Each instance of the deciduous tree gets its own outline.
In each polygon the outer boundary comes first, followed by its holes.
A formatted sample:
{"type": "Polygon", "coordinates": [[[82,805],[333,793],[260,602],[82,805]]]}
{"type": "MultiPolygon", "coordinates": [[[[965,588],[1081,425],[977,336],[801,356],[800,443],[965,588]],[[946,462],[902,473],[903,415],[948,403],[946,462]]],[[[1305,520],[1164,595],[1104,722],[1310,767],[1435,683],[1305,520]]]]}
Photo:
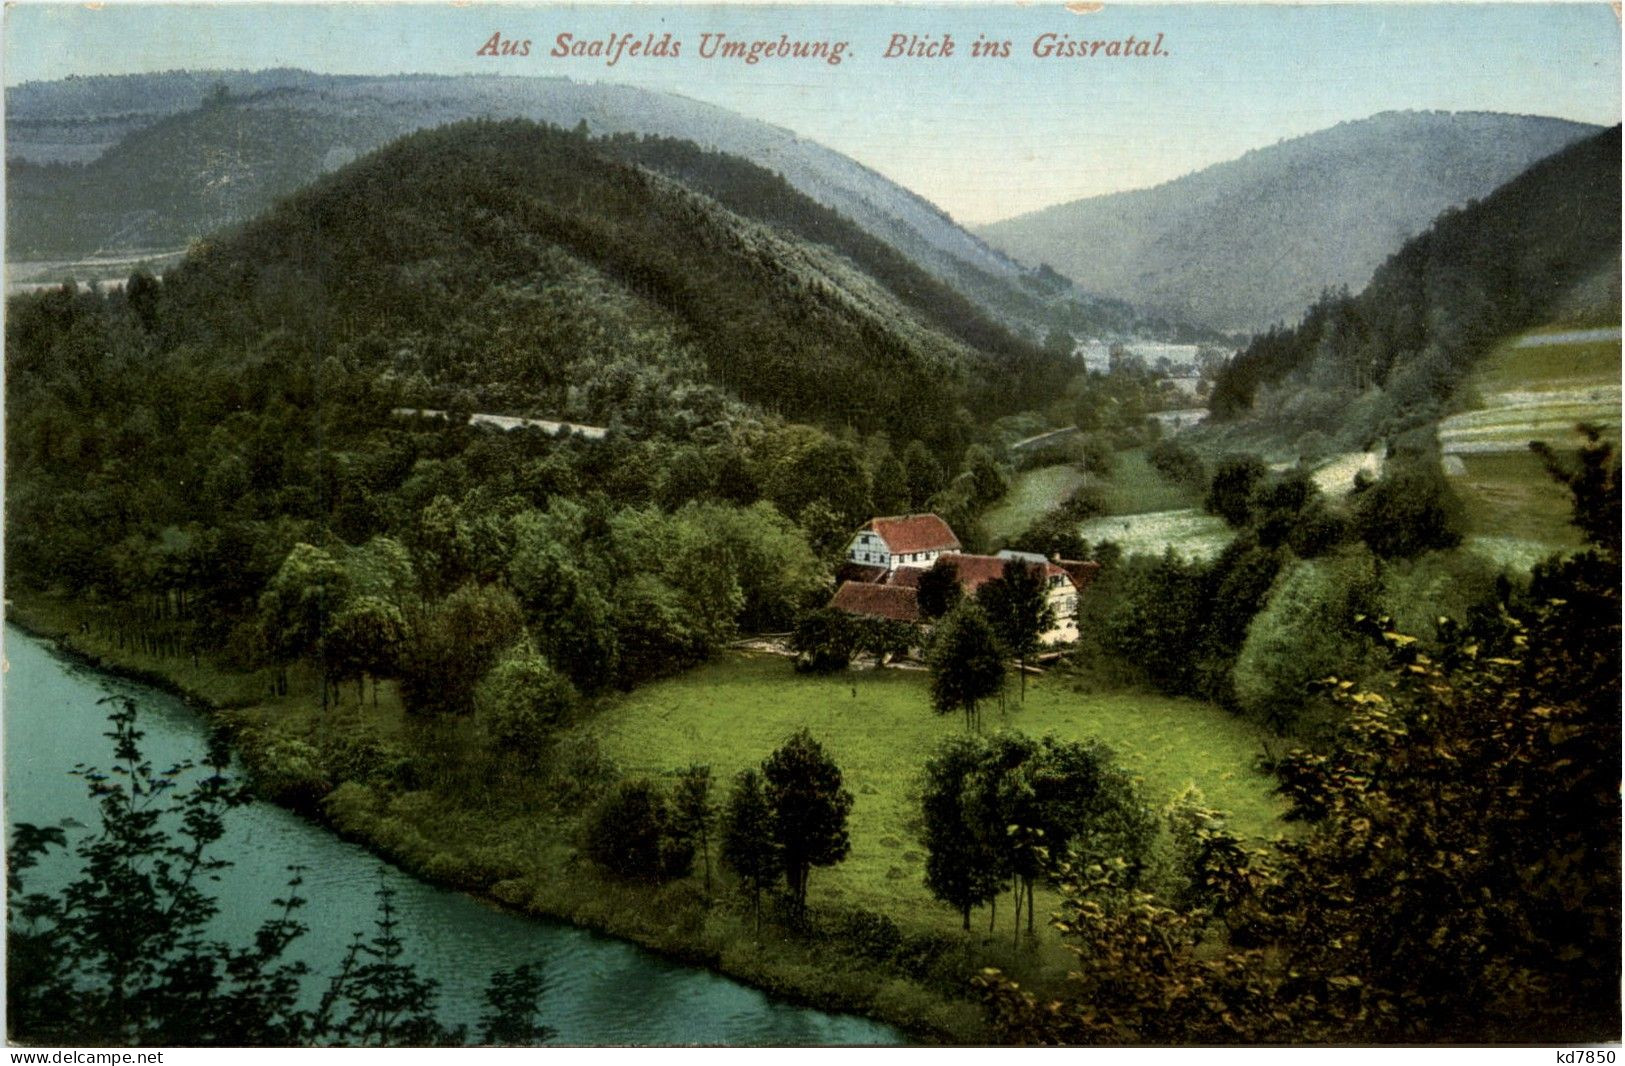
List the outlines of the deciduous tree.
{"type": "Polygon", "coordinates": [[[1012,559],[1006,563],[1002,575],[984,583],[977,593],[976,600],[985,612],[1006,653],[1017,658],[1021,675],[1021,696],[1024,703],[1026,658],[1041,647],[1040,637],[1055,623],[1054,610],[1049,601],[1045,567],[1012,559]]]}
{"type": "Polygon", "coordinates": [[[932,708],[939,714],[964,713],[967,730],[975,727],[979,720],[978,709],[981,701],[996,695],[1003,686],[1004,668],[997,637],[983,610],[974,603],[963,603],[947,615],[933,636],[928,656],[931,673],[932,708]]]}
{"type": "Polygon", "coordinates": [[[720,842],[721,861],[732,870],[750,891],[756,930],[760,934],[760,900],[763,889],[772,887],[783,874],[783,864],[773,825],[773,813],[764,790],[762,776],[754,768],[739,772],[722,815],[720,842]]]}
{"type": "Polygon", "coordinates": [[[777,843],[792,904],[799,910],[805,910],[808,878],[811,867],[832,865],[845,859],[851,847],[846,822],[853,803],[852,794],[843,787],[841,770],[806,729],[801,729],[763,762],[762,770],[766,799],[772,813],[772,833],[777,843]]]}

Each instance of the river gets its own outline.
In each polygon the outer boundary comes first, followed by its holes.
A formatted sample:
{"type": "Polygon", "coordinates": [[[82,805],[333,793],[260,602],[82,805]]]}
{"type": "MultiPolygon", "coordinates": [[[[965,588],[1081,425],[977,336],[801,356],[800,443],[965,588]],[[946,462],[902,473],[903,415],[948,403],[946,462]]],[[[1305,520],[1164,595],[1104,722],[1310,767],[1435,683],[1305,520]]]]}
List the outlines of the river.
{"type": "MultiPolygon", "coordinates": [[[[557,1031],[552,1043],[574,1045],[717,1044],[759,1045],[898,1044],[905,1038],[897,1030],[870,1020],[794,1006],[706,970],[672,962],[627,943],[559,923],[514,915],[457,892],[431,887],[387,866],[371,854],[274,805],[257,802],[228,814],[228,832],[216,853],[234,860],[217,887],[219,936],[241,943],[274,911],[271,899],[281,893],[291,864],[305,867],[303,892],[310,901],[300,917],[310,927],[292,954],[309,962],[316,974],[332,972],[356,932],[372,933],[380,882],[393,886],[402,936],[419,973],[439,981],[441,1020],[476,1029],[489,973],[527,962],[541,962],[549,979],[540,1014],[557,1031]]],[[[203,756],[208,727],[203,718],[175,697],[65,659],[44,642],[8,625],[5,630],[4,739],[6,823],[66,824],[70,846],[96,824],[96,810],[81,781],[69,772],[77,762],[106,767],[111,756],[106,709],[96,702],[114,693],[135,698],[144,754],[156,768],[203,756]]],[[[28,873],[27,889],[38,890],[69,875],[65,857],[28,873]]]]}

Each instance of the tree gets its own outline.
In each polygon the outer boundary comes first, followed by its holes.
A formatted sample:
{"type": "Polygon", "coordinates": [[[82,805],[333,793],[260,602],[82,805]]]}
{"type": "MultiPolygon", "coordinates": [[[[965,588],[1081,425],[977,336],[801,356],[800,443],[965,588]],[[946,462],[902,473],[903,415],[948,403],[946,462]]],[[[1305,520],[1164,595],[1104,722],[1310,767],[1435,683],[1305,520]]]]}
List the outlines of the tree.
{"type": "MultiPolygon", "coordinates": [[[[66,887],[50,894],[27,892],[27,875],[50,850],[67,846],[61,828],[16,824],[8,854],[7,1023],[9,1039],[26,1043],[182,1046],[455,1044],[466,1034],[436,1020],[437,983],[417,976],[398,934],[390,888],[381,885],[378,923],[370,940],[358,935],[314,1007],[302,993],[310,965],[288,959],[289,950],[307,929],[295,916],[307,904],[298,867],[276,909],[245,946],[211,938],[209,926],[220,907],[204,887],[229,862],[213,856],[231,810],[247,802],[250,795],[226,775],[231,757],[224,732],[212,737],[203,767],[185,763],[158,772],[141,754],[136,705],[126,697],[109,697],[115,763],[107,770],[78,769],[100,809],[99,831],[85,834],[74,847],[80,867],[66,887]]],[[[494,975],[492,989],[507,988],[488,1020],[504,1032],[544,1033],[533,1024],[540,981],[518,982],[510,970],[494,975]]]]}
{"type": "Polygon", "coordinates": [[[565,722],[575,707],[578,697],[569,680],[552,668],[528,640],[522,640],[510,648],[481,679],[474,692],[474,707],[497,750],[513,754],[526,766],[535,766],[555,730],[565,722]]]}
{"type": "Polygon", "coordinates": [[[909,506],[916,509],[925,507],[930,499],[944,486],[945,480],[942,466],[920,440],[911,440],[905,448],[902,461],[906,472],[906,481],[909,506]]]}
{"type": "Polygon", "coordinates": [[[1463,507],[1434,456],[1415,456],[1407,453],[1390,457],[1379,480],[1357,497],[1354,512],[1354,528],[1375,554],[1386,559],[1411,557],[1426,551],[1452,547],[1460,543],[1464,521],[1463,507]]]}
{"type": "Polygon", "coordinates": [[[877,665],[906,656],[920,641],[919,627],[909,622],[884,618],[865,618],[859,626],[859,649],[875,656],[877,665]]]}
{"type": "Polygon", "coordinates": [[[1247,525],[1251,515],[1252,497],[1255,490],[1267,477],[1268,469],[1262,459],[1254,455],[1228,456],[1221,460],[1214,471],[1204,503],[1204,510],[1220,517],[1233,527],[1239,528],[1247,525]]]}
{"type": "Polygon", "coordinates": [[[1063,742],[1049,736],[1037,741],[1015,732],[1001,731],[990,739],[979,762],[966,779],[963,803],[970,824],[978,829],[997,858],[993,868],[1012,879],[1018,937],[1022,902],[1027,903],[1027,934],[1035,934],[1034,884],[1063,868],[1074,851],[1079,863],[1096,863],[1115,858],[1127,861],[1130,877],[1136,879],[1149,853],[1156,829],[1155,821],[1141,802],[1131,779],[1114,765],[1111,751],[1097,741],[1063,742]]]}
{"type": "Polygon", "coordinates": [[[618,673],[620,651],[611,606],[600,587],[600,579],[580,564],[585,554],[585,513],[580,507],[557,500],[548,512],[526,512],[514,517],[515,549],[508,568],[509,580],[544,652],[551,662],[559,664],[582,691],[592,693],[610,683],[618,673]]]}
{"type": "Polygon", "coordinates": [[[1004,545],[1013,550],[1032,552],[1049,558],[1058,557],[1070,560],[1083,560],[1089,556],[1089,546],[1078,533],[1078,521],[1055,508],[1036,519],[1025,531],[1004,545]]]}
{"type": "Polygon", "coordinates": [[[717,815],[710,797],[711,774],[709,765],[693,764],[680,776],[672,803],[673,823],[676,834],[697,845],[703,860],[706,896],[709,901],[711,890],[710,832],[717,815]]]}
{"type": "Polygon", "coordinates": [[[1152,446],[1147,454],[1152,467],[1165,479],[1175,484],[1201,488],[1207,483],[1207,473],[1201,458],[1194,450],[1171,439],[1165,439],[1152,446]]]}
{"type": "Polygon", "coordinates": [[[1021,676],[1021,699],[1025,698],[1025,659],[1040,648],[1042,635],[1054,625],[1054,611],[1049,601],[1044,567],[1015,560],[1006,562],[1002,575],[984,583],[977,593],[976,600],[986,613],[990,624],[1008,654],[1017,657],[1021,676]]]}
{"type": "Polygon", "coordinates": [[[1374,559],[1356,546],[1335,557],[1295,562],[1281,571],[1264,605],[1252,621],[1236,657],[1232,678],[1236,706],[1276,732],[1296,731],[1313,736],[1334,730],[1338,724],[1316,683],[1333,674],[1347,678],[1364,676],[1373,657],[1357,630],[1356,618],[1375,614],[1378,585],[1374,559]]]}
{"type": "Polygon", "coordinates": [[[402,611],[394,604],[375,596],[361,595],[353,598],[331,619],[326,637],[328,655],[336,680],[356,679],[359,704],[364,694],[364,679],[369,673],[373,678],[373,703],[377,704],[377,683],[379,676],[393,673],[406,637],[406,623],[402,611]]]}
{"type": "Polygon", "coordinates": [[[664,795],[647,779],[624,780],[587,814],[584,831],[584,843],[589,856],[600,866],[619,877],[658,883],[686,875],[692,863],[692,845],[675,830],[670,807],[664,795]]]}
{"type": "Polygon", "coordinates": [[[964,714],[967,729],[977,728],[979,702],[997,694],[1003,686],[1004,670],[997,637],[981,607],[971,601],[957,607],[945,617],[933,637],[927,658],[931,673],[932,704],[936,713],[945,715],[958,711],[964,714]]]}
{"type": "Polygon", "coordinates": [[[847,669],[860,639],[860,622],[850,614],[836,608],[822,608],[806,614],[799,620],[791,637],[790,646],[796,653],[795,670],[814,673],[834,673],[847,669]]]}
{"type": "Polygon", "coordinates": [[[801,729],[763,762],[762,771],[767,802],[772,814],[772,834],[778,846],[791,902],[798,911],[805,911],[808,877],[812,866],[827,866],[842,861],[851,849],[846,823],[853,801],[852,794],[843,787],[840,769],[806,729],[801,729]]]}
{"type": "Polygon", "coordinates": [[[501,1046],[531,1046],[544,1043],[556,1035],[556,1031],[538,1020],[536,1006],[546,991],[545,973],[533,964],[523,964],[510,971],[503,971],[493,976],[485,995],[487,1009],[480,1017],[482,1044],[501,1046]]]}
{"type": "Polygon", "coordinates": [[[1197,664],[1196,655],[1205,614],[1203,599],[1203,567],[1179,557],[1170,546],[1161,557],[1136,556],[1107,570],[1104,577],[1079,604],[1100,618],[1097,629],[1102,645],[1142,671],[1152,683],[1167,692],[1186,693],[1194,691],[1197,664]]]}
{"type": "Polygon", "coordinates": [[[960,910],[965,932],[970,930],[970,913],[973,908],[994,900],[1008,873],[1002,866],[1003,855],[993,846],[993,835],[975,822],[964,801],[974,775],[980,771],[987,755],[987,742],[978,736],[964,735],[946,738],[924,766],[921,796],[923,822],[922,842],[927,850],[925,882],[934,897],[960,910]]]}
{"type": "MultiPolygon", "coordinates": [[[[808,535],[767,502],[745,507],[730,507],[713,504],[692,505],[683,509],[677,516],[693,529],[695,542],[704,553],[724,559],[744,598],[736,620],[744,632],[769,632],[787,628],[802,610],[826,595],[828,572],[808,544],[808,535]]],[[[841,529],[842,539],[850,531],[841,529]]]]}
{"type": "Polygon", "coordinates": [[[979,510],[1002,498],[1009,489],[1009,473],[988,448],[982,445],[973,445],[966,451],[963,462],[964,476],[967,480],[970,493],[970,503],[973,510],[979,510]]]}
{"type": "Polygon", "coordinates": [[[951,562],[939,557],[931,567],[920,574],[917,592],[917,600],[922,618],[929,620],[943,617],[956,606],[964,595],[958,579],[957,567],[951,562]]]}
{"type": "Polygon", "coordinates": [[[1571,491],[1573,498],[1572,524],[1580,530],[1588,542],[1598,547],[1603,553],[1617,558],[1620,553],[1620,497],[1619,466],[1612,447],[1603,439],[1600,429],[1590,425],[1579,425],[1576,430],[1587,440],[1574,463],[1565,462],[1546,442],[1534,441],[1528,446],[1542,461],[1548,473],[1571,491]]]}
{"type": "Polygon", "coordinates": [[[398,663],[403,701],[410,712],[422,714],[464,715],[472,710],[476,684],[504,650],[513,644],[525,628],[517,601],[504,586],[467,584],[453,591],[447,598],[412,613],[405,650],[398,663]]]}
{"type": "Polygon", "coordinates": [[[321,671],[323,708],[327,705],[329,668],[324,651],[324,641],[331,618],[341,610],[349,594],[349,576],[332,555],[313,545],[299,542],[289,552],[259,599],[259,619],[266,645],[278,662],[287,663],[301,656],[314,655],[321,671]]]}
{"type": "Polygon", "coordinates": [[[738,775],[723,812],[720,837],[720,858],[750,890],[756,930],[760,935],[760,900],[762,891],[777,882],[784,870],[780,849],[773,831],[773,813],[763,788],[763,779],[756,770],[746,769],[738,775]]]}

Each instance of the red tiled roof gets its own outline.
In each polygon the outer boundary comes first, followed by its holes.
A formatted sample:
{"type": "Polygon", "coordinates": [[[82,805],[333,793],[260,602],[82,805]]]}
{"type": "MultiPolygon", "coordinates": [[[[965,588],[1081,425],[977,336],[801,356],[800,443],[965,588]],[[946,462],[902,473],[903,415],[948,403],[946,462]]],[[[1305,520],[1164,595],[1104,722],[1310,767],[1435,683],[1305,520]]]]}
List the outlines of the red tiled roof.
{"type": "Polygon", "coordinates": [[[892,586],[913,589],[918,589],[920,577],[927,572],[927,568],[912,566],[901,566],[891,572],[885,583],[892,586]]]}
{"type": "Polygon", "coordinates": [[[827,606],[854,614],[912,622],[920,620],[916,592],[911,588],[846,581],[840,587],[827,606]]]}
{"type": "Polygon", "coordinates": [[[837,582],[854,581],[862,583],[882,583],[889,572],[887,568],[883,566],[854,563],[848,561],[843,563],[838,567],[835,575],[837,582]]]}
{"type": "Polygon", "coordinates": [[[862,528],[875,533],[883,539],[893,554],[927,551],[957,551],[962,545],[946,522],[934,514],[912,515],[874,518],[862,528]]]}
{"type": "MultiPolygon", "coordinates": [[[[945,554],[939,558],[939,565],[951,565],[956,568],[960,585],[966,593],[973,595],[986,582],[1003,576],[1006,563],[1014,562],[1023,565],[1019,560],[1009,560],[993,556],[962,554],[945,554]]],[[[1052,563],[1044,563],[1045,577],[1070,576],[1064,569],[1052,563]]],[[[1024,564],[1035,566],[1039,564],[1024,564]]]]}
{"type": "Polygon", "coordinates": [[[1062,559],[1057,559],[1055,564],[1068,574],[1076,588],[1081,592],[1088,588],[1097,575],[1101,565],[1094,561],[1078,561],[1062,559]]]}

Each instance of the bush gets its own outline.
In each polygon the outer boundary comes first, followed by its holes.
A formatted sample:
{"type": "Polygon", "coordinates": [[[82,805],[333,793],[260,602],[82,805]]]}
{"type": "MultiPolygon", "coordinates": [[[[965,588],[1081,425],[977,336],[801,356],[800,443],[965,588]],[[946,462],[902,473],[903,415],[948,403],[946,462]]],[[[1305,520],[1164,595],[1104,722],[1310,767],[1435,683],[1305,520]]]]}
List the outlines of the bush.
{"type": "Polygon", "coordinates": [[[1300,562],[1282,571],[1262,611],[1253,619],[1233,672],[1236,698],[1243,711],[1278,732],[1300,731],[1313,739],[1335,726],[1325,700],[1310,690],[1329,675],[1350,680],[1361,676],[1374,665],[1374,659],[1357,629],[1356,617],[1375,615],[1379,589],[1373,557],[1356,548],[1331,559],[1300,562]]]}
{"type": "Polygon", "coordinates": [[[861,620],[859,628],[859,649],[876,657],[877,663],[906,657],[912,649],[920,645],[922,639],[919,628],[912,623],[884,618],[869,618],[861,620]]]}
{"type": "Polygon", "coordinates": [[[839,941],[842,949],[854,955],[881,962],[889,962],[896,957],[904,941],[903,933],[895,921],[885,914],[860,909],[842,912],[825,925],[824,934],[839,941]]]}
{"type": "Polygon", "coordinates": [[[349,781],[393,787],[411,787],[410,761],[405,753],[396,746],[380,742],[375,737],[341,734],[323,739],[320,749],[320,759],[330,779],[337,784],[349,781]]]}
{"type": "Polygon", "coordinates": [[[534,766],[558,726],[567,720],[577,701],[576,692],[569,680],[557,672],[526,640],[509,649],[477,685],[474,698],[476,711],[495,750],[511,754],[528,766],[534,766]]]}
{"type": "Polygon", "coordinates": [[[578,810],[598,796],[621,775],[617,764],[602,752],[594,738],[583,735],[571,735],[555,745],[548,761],[547,788],[557,806],[564,810],[578,810]]]}
{"type": "Polygon", "coordinates": [[[257,791],[271,802],[300,811],[314,811],[333,786],[320,750],[304,740],[291,736],[269,735],[255,731],[244,731],[238,739],[257,791]]]}
{"type": "Polygon", "coordinates": [[[1059,556],[1067,559],[1080,560],[1087,557],[1088,544],[1077,532],[1078,523],[1053,510],[1036,520],[1023,532],[1008,542],[1005,546],[1014,550],[1033,552],[1049,557],[1059,556]]]}
{"type": "Polygon", "coordinates": [[[1053,516],[1060,521],[1074,524],[1108,513],[1109,507],[1105,493],[1097,484],[1086,482],[1078,487],[1057,507],[1046,518],[1053,516]]]}
{"type": "Polygon", "coordinates": [[[1173,483],[1200,487],[1206,485],[1207,475],[1204,463],[1194,450],[1171,439],[1160,441],[1151,447],[1148,453],[1148,459],[1153,468],[1164,478],[1173,483]]]}
{"type": "Polygon", "coordinates": [[[1076,465],[1085,472],[1108,478],[1114,470],[1115,457],[1111,441],[1101,434],[1089,433],[1074,438],[1072,450],[1076,456],[1076,465]]]}
{"type": "Polygon", "coordinates": [[[689,872],[693,857],[692,844],[674,831],[670,809],[665,797],[647,778],[624,781],[596,804],[584,822],[584,848],[595,863],[616,876],[631,880],[661,882],[684,876],[689,872]]]}
{"type": "Polygon", "coordinates": [[[1436,455],[1418,456],[1391,457],[1380,479],[1359,494],[1354,516],[1355,530],[1377,556],[1387,559],[1412,557],[1425,551],[1453,547],[1461,542],[1464,522],[1464,508],[1445,477],[1436,455]]]}
{"type": "Polygon", "coordinates": [[[799,621],[791,638],[791,647],[797,654],[793,665],[797,671],[823,674],[839,672],[847,668],[863,637],[862,627],[858,619],[844,611],[834,608],[822,608],[804,615],[799,621]]]}
{"type": "Polygon", "coordinates": [[[1254,455],[1227,457],[1220,462],[1214,473],[1204,504],[1204,511],[1222,518],[1233,527],[1239,528],[1248,524],[1252,511],[1252,501],[1255,490],[1267,477],[1268,471],[1262,459],[1254,455]]]}

